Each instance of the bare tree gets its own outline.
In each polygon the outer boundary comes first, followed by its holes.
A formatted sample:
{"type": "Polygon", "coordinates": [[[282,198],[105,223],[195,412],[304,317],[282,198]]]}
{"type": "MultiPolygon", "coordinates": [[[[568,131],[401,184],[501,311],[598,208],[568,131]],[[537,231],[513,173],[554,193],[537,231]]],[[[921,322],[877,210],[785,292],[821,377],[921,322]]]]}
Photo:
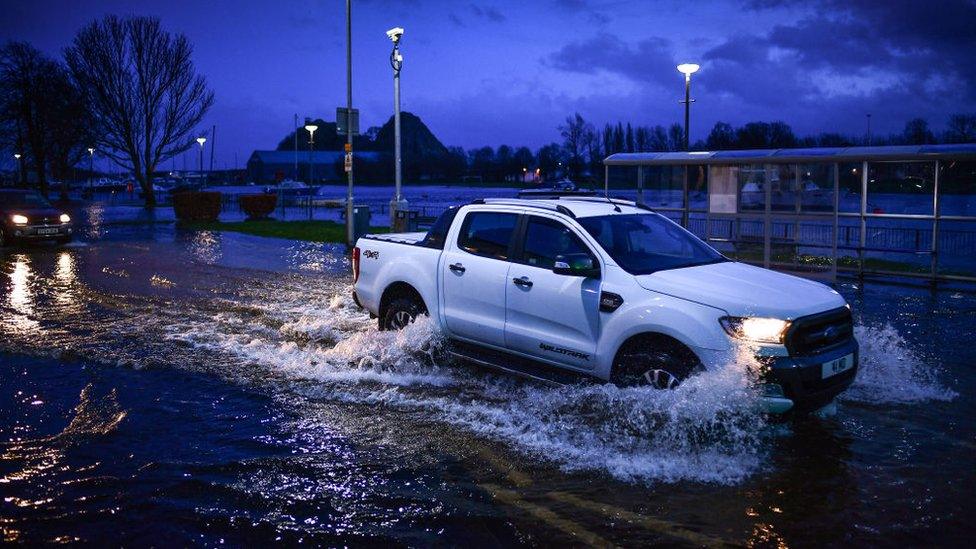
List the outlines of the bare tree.
{"type": "Polygon", "coordinates": [[[568,158],[568,166],[571,174],[575,177],[579,175],[584,166],[584,154],[586,151],[586,134],[593,131],[591,125],[585,121],[578,112],[573,116],[567,117],[565,125],[558,126],[560,133],[564,140],[564,145],[568,158]]]}
{"type": "Polygon", "coordinates": [[[22,42],[9,42],[0,49],[0,124],[3,135],[8,140],[4,145],[25,156],[23,162],[34,173],[39,189],[46,195],[49,162],[53,165],[62,159],[52,150],[70,148],[71,142],[82,139],[78,134],[65,134],[65,127],[76,131],[78,125],[83,125],[84,113],[65,109],[76,102],[77,97],[62,66],[29,44],[22,42]]]}
{"type": "Polygon", "coordinates": [[[191,58],[192,47],[184,35],[173,35],[163,30],[158,19],[143,17],[122,18],[111,16],[82,28],[65,54],[69,68],[91,108],[95,129],[95,144],[102,154],[121,166],[131,170],[144,192],[147,208],[156,205],[151,183],[158,164],[189,149],[194,143],[194,131],[212,105],[214,98],[203,77],[196,74],[191,58]]]}

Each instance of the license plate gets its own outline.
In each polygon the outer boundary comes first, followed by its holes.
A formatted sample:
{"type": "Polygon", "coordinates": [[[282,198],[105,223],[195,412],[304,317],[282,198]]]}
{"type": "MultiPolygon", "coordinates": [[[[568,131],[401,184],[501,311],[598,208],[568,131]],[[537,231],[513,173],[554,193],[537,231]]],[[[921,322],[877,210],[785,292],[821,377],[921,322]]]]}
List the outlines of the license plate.
{"type": "Polygon", "coordinates": [[[39,228],[36,232],[40,235],[44,235],[57,234],[59,229],[57,228],[39,228]]]}
{"type": "Polygon", "coordinates": [[[822,378],[826,379],[827,378],[836,375],[852,368],[854,364],[854,355],[850,354],[841,358],[830,361],[822,364],[822,378]]]}

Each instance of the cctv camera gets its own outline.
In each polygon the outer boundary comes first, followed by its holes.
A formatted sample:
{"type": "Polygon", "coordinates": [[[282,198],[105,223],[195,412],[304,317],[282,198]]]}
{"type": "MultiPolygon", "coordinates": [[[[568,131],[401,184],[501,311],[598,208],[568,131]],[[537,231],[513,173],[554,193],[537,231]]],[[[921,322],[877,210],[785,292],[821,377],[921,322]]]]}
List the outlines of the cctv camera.
{"type": "Polygon", "coordinates": [[[395,43],[399,41],[403,34],[405,29],[398,27],[386,31],[386,34],[390,40],[395,43]]]}

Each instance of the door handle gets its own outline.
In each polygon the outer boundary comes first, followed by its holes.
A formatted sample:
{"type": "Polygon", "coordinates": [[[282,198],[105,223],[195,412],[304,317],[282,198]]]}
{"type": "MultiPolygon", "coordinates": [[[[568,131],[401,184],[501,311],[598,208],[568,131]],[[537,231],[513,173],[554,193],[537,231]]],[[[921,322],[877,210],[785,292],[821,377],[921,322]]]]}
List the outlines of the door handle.
{"type": "Polygon", "coordinates": [[[531,288],[534,284],[525,276],[518,278],[513,278],[513,283],[518,286],[525,288],[531,288]]]}
{"type": "Polygon", "coordinates": [[[449,269],[454,272],[459,274],[463,274],[466,270],[464,266],[460,263],[457,263],[449,265],[449,269]]]}

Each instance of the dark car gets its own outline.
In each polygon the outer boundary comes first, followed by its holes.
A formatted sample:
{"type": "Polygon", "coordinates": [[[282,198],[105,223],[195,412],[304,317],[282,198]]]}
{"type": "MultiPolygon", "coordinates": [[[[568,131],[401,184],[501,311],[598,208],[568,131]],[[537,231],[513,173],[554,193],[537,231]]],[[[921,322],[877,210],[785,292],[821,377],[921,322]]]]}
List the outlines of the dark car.
{"type": "Polygon", "coordinates": [[[0,247],[20,242],[37,241],[56,241],[64,244],[71,240],[74,231],[70,216],[63,211],[55,207],[37,191],[25,189],[0,189],[0,247]]]}

